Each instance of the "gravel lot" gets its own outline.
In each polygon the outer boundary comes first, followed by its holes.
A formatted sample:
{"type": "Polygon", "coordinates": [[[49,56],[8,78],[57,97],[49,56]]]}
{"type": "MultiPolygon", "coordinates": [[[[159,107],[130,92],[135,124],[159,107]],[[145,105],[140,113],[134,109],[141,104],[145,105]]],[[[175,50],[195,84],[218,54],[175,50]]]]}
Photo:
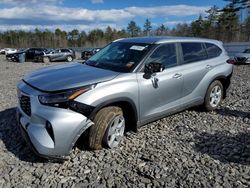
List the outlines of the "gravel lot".
{"type": "Polygon", "coordinates": [[[236,66],[232,80],[232,84],[227,98],[218,110],[210,113],[204,112],[198,108],[187,110],[160,120],[143,127],[136,133],[128,133],[120,147],[114,150],[86,151],[77,148],[73,150],[70,160],[63,163],[52,162],[41,159],[35,156],[21,137],[15,118],[15,107],[17,103],[16,85],[23,75],[32,70],[49,65],[40,63],[28,63],[20,64],[8,62],[1,55],[0,60],[0,173],[0,187],[97,187],[227,187],[250,187],[250,65],[236,66]]]}

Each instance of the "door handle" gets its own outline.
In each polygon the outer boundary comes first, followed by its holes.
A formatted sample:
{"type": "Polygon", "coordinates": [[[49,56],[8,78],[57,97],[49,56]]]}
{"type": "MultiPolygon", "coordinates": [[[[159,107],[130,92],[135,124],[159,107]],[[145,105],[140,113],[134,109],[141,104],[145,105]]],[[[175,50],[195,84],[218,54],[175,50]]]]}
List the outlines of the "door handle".
{"type": "Polygon", "coordinates": [[[211,65],[206,65],[206,69],[210,69],[208,70],[212,69],[212,66],[211,65]]]}
{"type": "Polygon", "coordinates": [[[159,79],[154,76],[153,74],[151,77],[151,80],[154,88],[158,88],[158,83],[159,79]]]}
{"type": "Polygon", "coordinates": [[[183,74],[177,73],[173,76],[173,78],[177,79],[183,76],[181,75],[183,74]]]}

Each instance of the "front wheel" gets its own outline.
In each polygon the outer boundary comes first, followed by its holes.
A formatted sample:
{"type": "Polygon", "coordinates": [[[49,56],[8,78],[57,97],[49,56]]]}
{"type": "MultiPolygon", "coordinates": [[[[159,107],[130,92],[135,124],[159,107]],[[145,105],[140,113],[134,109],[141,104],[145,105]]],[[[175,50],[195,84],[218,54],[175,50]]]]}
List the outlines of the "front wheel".
{"type": "Polygon", "coordinates": [[[106,107],[100,110],[96,115],[94,119],[94,125],[90,128],[89,137],[89,147],[92,149],[97,149],[95,150],[101,149],[104,147],[113,148],[117,147],[121,141],[123,136],[124,136],[125,126],[125,118],[124,118],[122,109],[119,107],[113,106],[109,106],[111,107],[106,107]]]}
{"type": "Polygon", "coordinates": [[[221,103],[223,98],[223,86],[221,82],[217,80],[213,82],[212,82],[209,87],[206,94],[204,104],[204,106],[207,111],[211,111],[216,109],[221,103]]]}

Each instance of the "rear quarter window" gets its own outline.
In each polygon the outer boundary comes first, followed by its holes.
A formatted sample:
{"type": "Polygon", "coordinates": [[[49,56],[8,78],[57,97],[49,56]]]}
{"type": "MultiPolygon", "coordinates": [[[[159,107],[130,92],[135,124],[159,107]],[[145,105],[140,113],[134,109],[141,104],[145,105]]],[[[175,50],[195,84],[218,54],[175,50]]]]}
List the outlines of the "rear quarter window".
{"type": "Polygon", "coordinates": [[[183,64],[191,63],[203,60],[208,58],[207,54],[204,48],[203,49],[203,44],[198,42],[187,42],[185,43],[181,43],[182,50],[183,56],[183,64]]]}
{"type": "Polygon", "coordinates": [[[219,47],[214,44],[209,43],[205,43],[206,50],[208,55],[208,58],[212,58],[217,57],[222,53],[222,51],[219,47]]]}

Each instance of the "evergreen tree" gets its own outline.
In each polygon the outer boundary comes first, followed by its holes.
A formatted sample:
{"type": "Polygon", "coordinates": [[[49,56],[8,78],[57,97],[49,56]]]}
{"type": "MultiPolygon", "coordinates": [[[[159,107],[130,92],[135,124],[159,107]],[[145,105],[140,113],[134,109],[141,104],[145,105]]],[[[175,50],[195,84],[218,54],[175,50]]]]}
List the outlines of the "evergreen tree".
{"type": "Polygon", "coordinates": [[[233,4],[230,4],[223,8],[222,12],[219,16],[218,20],[218,24],[220,33],[219,39],[220,38],[224,41],[229,42],[233,40],[233,39],[239,31],[239,20],[238,16],[235,11],[234,6],[233,4]]]}
{"type": "Polygon", "coordinates": [[[161,24],[156,30],[156,35],[161,36],[167,35],[168,33],[168,28],[163,24],[161,24]]]}
{"type": "Polygon", "coordinates": [[[191,23],[191,28],[192,34],[195,38],[196,37],[202,36],[203,32],[202,24],[203,26],[203,19],[201,14],[199,17],[199,18],[191,23]]]}
{"type": "Polygon", "coordinates": [[[150,19],[146,19],[146,20],[143,27],[144,27],[144,31],[143,29],[144,35],[149,36],[152,29],[152,26],[150,21],[148,20],[150,19]]]}
{"type": "Polygon", "coordinates": [[[139,36],[139,35],[141,31],[140,27],[137,25],[135,21],[130,21],[130,22],[127,27],[127,30],[130,36],[133,37],[139,36]]]}

